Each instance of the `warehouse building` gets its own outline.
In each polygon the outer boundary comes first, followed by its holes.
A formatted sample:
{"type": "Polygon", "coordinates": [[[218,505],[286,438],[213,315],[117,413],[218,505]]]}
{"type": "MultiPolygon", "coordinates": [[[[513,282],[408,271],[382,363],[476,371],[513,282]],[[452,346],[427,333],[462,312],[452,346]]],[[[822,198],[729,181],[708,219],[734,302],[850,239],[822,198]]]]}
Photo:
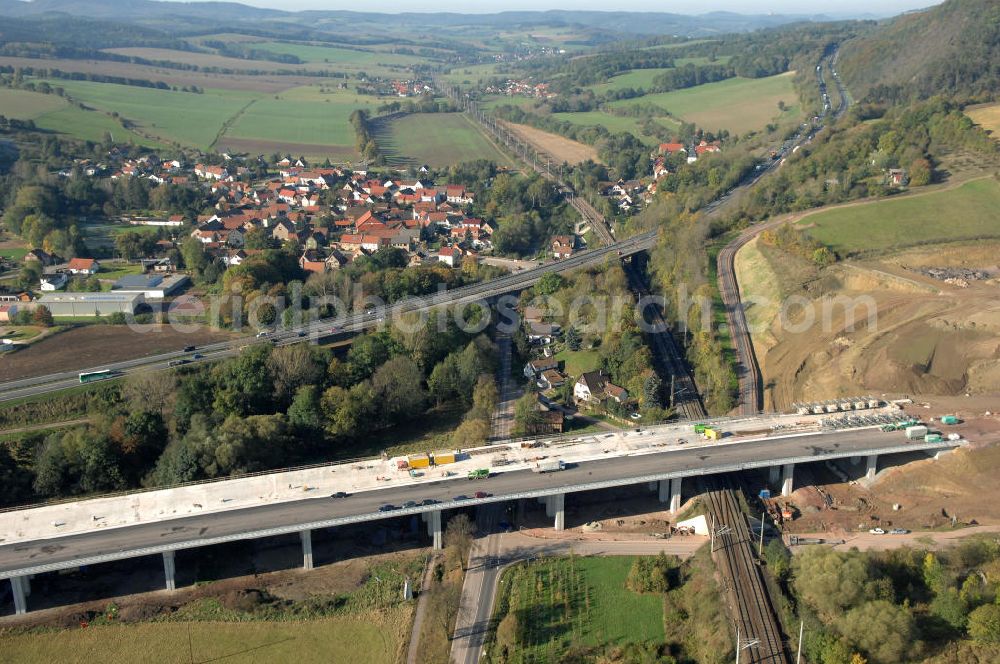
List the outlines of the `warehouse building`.
{"type": "Polygon", "coordinates": [[[112,285],[112,293],[141,293],[146,300],[160,300],[178,293],[190,283],[188,275],[168,275],[152,273],[148,274],[123,276],[112,285]]]}
{"type": "Polygon", "coordinates": [[[68,292],[62,293],[45,294],[36,301],[38,305],[47,307],[54,317],[66,317],[105,316],[118,312],[134,314],[139,306],[145,302],[143,293],[87,292],[68,292]]]}

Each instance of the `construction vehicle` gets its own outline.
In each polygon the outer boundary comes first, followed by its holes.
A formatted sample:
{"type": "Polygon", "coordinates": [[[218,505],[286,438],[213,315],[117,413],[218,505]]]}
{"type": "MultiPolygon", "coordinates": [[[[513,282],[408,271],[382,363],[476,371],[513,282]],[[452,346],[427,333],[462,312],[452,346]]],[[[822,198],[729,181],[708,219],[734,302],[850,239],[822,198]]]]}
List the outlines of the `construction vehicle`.
{"type": "Polygon", "coordinates": [[[410,468],[428,468],[430,465],[430,459],[427,454],[421,453],[417,454],[408,455],[407,459],[410,468]]]}
{"type": "Polygon", "coordinates": [[[957,416],[951,415],[946,415],[941,418],[942,424],[949,425],[955,425],[959,424],[959,420],[957,416]]]}
{"type": "Polygon", "coordinates": [[[929,432],[924,437],[924,441],[929,443],[942,442],[943,438],[941,434],[936,432],[929,432]]]}
{"type": "Polygon", "coordinates": [[[914,425],[905,428],[905,435],[908,440],[921,440],[927,435],[929,431],[927,426],[919,425],[914,425]]]}
{"type": "Polygon", "coordinates": [[[694,425],[694,432],[697,434],[703,434],[708,427],[708,425],[704,423],[699,423],[694,425]]]}
{"type": "Polygon", "coordinates": [[[481,468],[480,469],[476,469],[469,472],[467,478],[470,480],[486,479],[490,477],[490,473],[489,469],[481,468]]]}
{"type": "Polygon", "coordinates": [[[724,433],[723,432],[713,428],[706,428],[704,431],[704,435],[706,439],[711,440],[717,440],[723,437],[724,433]]]}
{"type": "Polygon", "coordinates": [[[561,460],[554,460],[545,460],[536,462],[532,467],[533,472],[540,473],[557,472],[565,469],[565,462],[561,460]]]}

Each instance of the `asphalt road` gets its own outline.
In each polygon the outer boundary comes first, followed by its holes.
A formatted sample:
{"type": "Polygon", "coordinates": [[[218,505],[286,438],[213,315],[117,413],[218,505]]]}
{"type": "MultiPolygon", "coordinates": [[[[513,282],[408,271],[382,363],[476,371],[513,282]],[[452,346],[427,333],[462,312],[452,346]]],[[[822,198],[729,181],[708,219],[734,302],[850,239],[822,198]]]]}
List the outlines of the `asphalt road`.
{"type": "Polygon", "coordinates": [[[48,565],[73,566],[90,557],[109,556],[114,559],[154,553],[171,548],[188,548],[209,544],[222,537],[250,537],[249,533],[285,528],[288,533],[300,526],[341,518],[363,521],[387,518],[377,510],[387,502],[398,506],[409,500],[437,499],[445,505],[413,508],[399,515],[459,506],[452,501],[460,494],[473,495],[478,490],[491,492],[494,496],[465,504],[497,502],[519,493],[564,490],[571,492],[581,485],[609,481],[627,484],[632,479],[663,473],[710,474],[718,468],[740,464],[766,465],[768,461],[831,454],[842,456],[863,455],[867,450],[904,444],[901,435],[865,430],[788,437],[704,447],[681,447],[653,454],[588,461],[556,473],[538,474],[527,471],[500,473],[487,480],[473,481],[462,478],[362,492],[343,499],[317,498],[226,511],[46,539],[0,545],[0,577],[11,576],[13,572],[48,565]]]}
{"type": "MultiPolygon", "coordinates": [[[[371,314],[361,312],[333,319],[320,320],[271,334],[268,339],[279,345],[285,345],[338,335],[348,335],[378,327],[407,313],[424,312],[437,308],[473,303],[530,287],[546,274],[563,272],[603,263],[608,256],[626,256],[650,248],[655,242],[655,233],[645,233],[627,239],[614,245],[581,252],[569,258],[551,262],[529,270],[523,270],[488,281],[422,297],[409,298],[378,310],[371,314]]],[[[202,346],[196,350],[202,357],[196,360],[193,355],[182,350],[93,367],[82,371],[109,370],[118,374],[167,369],[171,361],[182,359],[192,362],[209,362],[236,355],[246,345],[263,341],[254,337],[246,337],[202,346]]],[[[79,385],[78,371],[70,371],[0,383],[0,402],[37,396],[79,385]]],[[[137,345],[137,353],[141,353],[141,346],[137,345]]]]}

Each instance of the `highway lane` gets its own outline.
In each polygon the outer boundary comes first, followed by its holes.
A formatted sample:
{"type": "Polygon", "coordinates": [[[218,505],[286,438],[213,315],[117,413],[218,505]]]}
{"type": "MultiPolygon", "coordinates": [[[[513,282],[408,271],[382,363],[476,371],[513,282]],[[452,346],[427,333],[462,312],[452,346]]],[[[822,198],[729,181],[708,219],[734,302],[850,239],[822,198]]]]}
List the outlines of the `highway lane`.
{"type": "Polygon", "coordinates": [[[679,447],[656,453],[587,461],[561,472],[540,474],[524,471],[500,473],[485,481],[471,481],[461,478],[361,492],[344,499],[314,498],[147,523],[86,533],[4,545],[0,542],[0,578],[11,576],[12,572],[45,565],[76,566],[90,558],[102,556],[125,558],[175,548],[187,548],[214,543],[220,538],[246,538],[261,536],[260,531],[294,532],[308,526],[323,527],[337,525],[328,521],[357,522],[387,518],[376,510],[384,503],[401,505],[408,500],[438,499],[444,504],[400,510],[399,515],[505,500],[519,494],[545,495],[562,492],[572,492],[593,483],[608,482],[627,484],[654,475],[675,473],[684,477],[731,470],[733,465],[767,466],[769,461],[829,454],[839,456],[861,455],[874,448],[901,445],[900,433],[887,434],[872,429],[806,435],[704,446],[679,447]],[[452,499],[461,494],[473,495],[478,489],[496,494],[485,499],[456,502],[452,499]]]}
{"type": "MultiPolygon", "coordinates": [[[[613,245],[581,252],[567,259],[551,262],[529,270],[523,270],[492,280],[430,295],[411,298],[375,310],[373,314],[361,312],[350,315],[312,321],[302,325],[272,333],[269,338],[280,345],[313,340],[336,334],[352,334],[384,325],[388,321],[412,313],[424,313],[440,307],[466,305],[530,287],[546,274],[564,272],[601,263],[609,257],[627,256],[650,248],[655,241],[655,233],[644,233],[613,245]]],[[[191,353],[186,353],[181,350],[83,369],[78,371],[64,372],[0,383],[0,402],[36,396],[79,385],[78,372],[108,370],[124,374],[154,369],[166,369],[171,361],[185,359],[192,363],[215,361],[238,354],[242,346],[263,341],[253,336],[198,347],[197,353],[204,356],[196,360],[191,353]]]]}

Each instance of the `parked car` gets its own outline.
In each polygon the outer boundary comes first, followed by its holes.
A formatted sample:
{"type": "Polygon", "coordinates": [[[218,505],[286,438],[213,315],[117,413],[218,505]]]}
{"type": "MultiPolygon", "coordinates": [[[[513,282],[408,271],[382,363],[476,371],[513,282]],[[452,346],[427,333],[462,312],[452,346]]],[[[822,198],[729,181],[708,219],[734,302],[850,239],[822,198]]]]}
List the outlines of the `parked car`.
{"type": "Polygon", "coordinates": [[[428,498],[429,499],[424,499],[421,503],[421,505],[427,506],[437,504],[438,504],[442,501],[436,499],[428,498]]]}
{"type": "Polygon", "coordinates": [[[894,535],[905,535],[910,533],[909,529],[897,528],[889,530],[889,534],[894,535]]]}
{"type": "Polygon", "coordinates": [[[389,512],[398,509],[395,505],[391,504],[384,504],[378,508],[378,512],[389,512]]]}
{"type": "Polygon", "coordinates": [[[191,357],[195,360],[203,359],[204,357],[205,356],[199,353],[196,353],[191,357]]]}
{"type": "Polygon", "coordinates": [[[186,352],[193,352],[196,348],[197,347],[193,345],[189,345],[184,347],[183,351],[186,352]]]}
{"type": "Polygon", "coordinates": [[[475,494],[475,498],[479,499],[488,498],[492,496],[492,494],[484,491],[477,491],[475,494]]]}
{"type": "Polygon", "coordinates": [[[338,491],[330,496],[332,498],[339,499],[349,497],[347,496],[351,495],[346,492],[342,491],[338,491]]]}
{"type": "Polygon", "coordinates": [[[405,508],[410,508],[417,507],[418,503],[416,501],[410,500],[404,503],[402,507],[405,508]]]}
{"type": "Polygon", "coordinates": [[[882,535],[887,533],[884,529],[876,527],[869,530],[869,533],[871,534],[882,535]]]}
{"type": "Polygon", "coordinates": [[[469,498],[466,494],[461,494],[456,496],[452,499],[455,501],[461,501],[468,500],[469,498]]]}

